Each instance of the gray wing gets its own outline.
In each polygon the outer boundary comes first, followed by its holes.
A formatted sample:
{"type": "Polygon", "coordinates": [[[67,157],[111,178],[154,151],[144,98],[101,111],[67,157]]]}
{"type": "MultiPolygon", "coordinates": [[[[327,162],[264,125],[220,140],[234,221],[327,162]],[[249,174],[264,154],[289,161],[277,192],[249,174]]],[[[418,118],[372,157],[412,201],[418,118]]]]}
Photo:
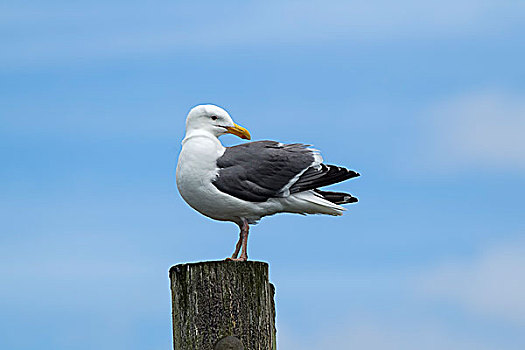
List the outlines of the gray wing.
{"type": "Polygon", "coordinates": [[[219,190],[241,199],[254,202],[263,202],[273,197],[282,197],[285,186],[289,185],[292,180],[312,166],[314,162],[314,150],[308,149],[308,145],[298,144],[283,144],[273,141],[257,141],[226,148],[225,153],[216,161],[219,168],[218,177],[212,182],[219,190]]]}
{"type": "Polygon", "coordinates": [[[307,144],[282,144],[272,141],[257,141],[227,148],[224,154],[216,161],[219,169],[218,177],[212,182],[219,190],[241,199],[254,202],[262,202],[274,197],[283,197],[295,193],[310,190],[340,182],[360,175],[357,172],[333,165],[315,164],[314,160],[315,150],[309,149],[307,144]]]}

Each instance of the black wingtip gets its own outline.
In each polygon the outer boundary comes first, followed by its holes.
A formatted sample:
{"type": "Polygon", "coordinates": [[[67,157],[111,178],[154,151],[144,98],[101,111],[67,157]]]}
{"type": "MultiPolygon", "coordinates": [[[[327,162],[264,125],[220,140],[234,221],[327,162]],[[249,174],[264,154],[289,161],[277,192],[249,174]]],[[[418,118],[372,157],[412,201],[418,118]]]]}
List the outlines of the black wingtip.
{"type": "Polygon", "coordinates": [[[351,196],[347,196],[349,197],[345,197],[345,202],[342,204],[357,203],[359,201],[358,198],[351,196]]]}
{"type": "Polygon", "coordinates": [[[355,197],[348,193],[341,192],[323,191],[318,189],[314,189],[315,192],[320,195],[325,199],[335,204],[347,204],[354,203],[358,202],[358,198],[355,197]]]}

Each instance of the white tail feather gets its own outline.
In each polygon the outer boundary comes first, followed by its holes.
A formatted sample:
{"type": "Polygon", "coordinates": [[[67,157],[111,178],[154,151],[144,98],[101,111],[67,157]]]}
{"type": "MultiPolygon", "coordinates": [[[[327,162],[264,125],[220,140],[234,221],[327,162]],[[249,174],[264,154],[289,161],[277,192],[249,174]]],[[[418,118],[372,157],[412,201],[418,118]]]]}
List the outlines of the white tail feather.
{"type": "Polygon", "coordinates": [[[318,194],[311,190],[293,194],[291,197],[304,203],[304,205],[301,211],[311,214],[321,214],[338,215],[342,215],[342,212],[346,210],[345,208],[339,205],[333,203],[323,198],[318,194]]]}

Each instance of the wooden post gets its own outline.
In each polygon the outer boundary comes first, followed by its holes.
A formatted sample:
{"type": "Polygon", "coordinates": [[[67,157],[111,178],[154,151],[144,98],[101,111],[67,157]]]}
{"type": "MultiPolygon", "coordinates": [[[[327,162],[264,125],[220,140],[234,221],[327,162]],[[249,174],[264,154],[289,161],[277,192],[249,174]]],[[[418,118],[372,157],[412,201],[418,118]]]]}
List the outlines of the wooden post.
{"type": "Polygon", "coordinates": [[[230,261],[211,261],[205,262],[175,265],[170,270],[172,299],[173,335],[174,350],[219,350],[223,349],[240,350],[276,350],[275,308],[274,301],[274,287],[269,281],[267,263],[255,261],[238,262],[230,261]]]}

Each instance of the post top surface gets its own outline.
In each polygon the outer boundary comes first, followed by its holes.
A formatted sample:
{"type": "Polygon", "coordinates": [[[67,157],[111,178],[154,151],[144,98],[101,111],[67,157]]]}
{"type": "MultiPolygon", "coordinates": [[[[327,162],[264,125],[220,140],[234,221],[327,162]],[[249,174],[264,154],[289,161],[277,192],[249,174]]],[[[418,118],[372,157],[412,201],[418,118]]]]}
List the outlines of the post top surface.
{"type": "Polygon", "coordinates": [[[183,269],[186,267],[211,266],[209,267],[218,266],[223,266],[237,268],[241,267],[256,266],[264,267],[268,268],[269,264],[267,262],[259,261],[242,261],[220,260],[213,261],[208,261],[196,262],[177,264],[172,266],[169,270],[170,275],[174,271],[183,269]]]}

